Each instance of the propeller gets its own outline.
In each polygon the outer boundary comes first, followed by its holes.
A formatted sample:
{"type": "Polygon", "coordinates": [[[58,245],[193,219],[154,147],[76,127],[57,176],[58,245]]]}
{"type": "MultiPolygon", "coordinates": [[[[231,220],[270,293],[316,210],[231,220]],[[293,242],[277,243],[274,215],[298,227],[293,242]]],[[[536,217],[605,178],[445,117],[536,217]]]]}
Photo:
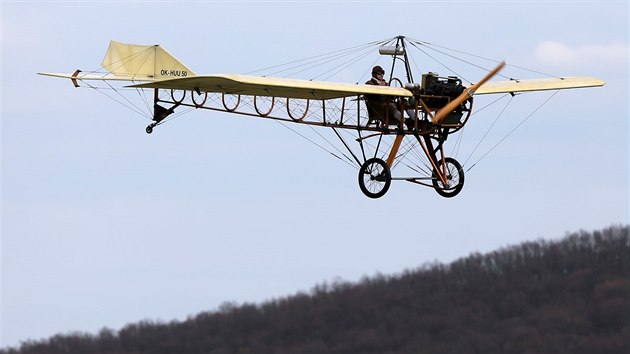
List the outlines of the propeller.
{"type": "Polygon", "coordinates": [[[465,88],[464,92],[459,96],[450,102],[436,113],[432,120],[433,123],[438,124],[466,100],[473,96],[476,90],[494,76],[501,70],[505,67],[505,62],[502,62],[485,76],[485,77],[475,84],[469,87],[465,88]]]}

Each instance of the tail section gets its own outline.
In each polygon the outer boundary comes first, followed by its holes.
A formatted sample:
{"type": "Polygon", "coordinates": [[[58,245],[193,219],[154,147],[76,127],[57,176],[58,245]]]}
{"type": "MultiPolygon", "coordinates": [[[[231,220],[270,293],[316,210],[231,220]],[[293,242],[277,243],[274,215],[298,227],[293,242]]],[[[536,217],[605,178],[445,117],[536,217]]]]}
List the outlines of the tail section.
{"type": "Polygon", "coordinates": [[[148,79],[148,80],[183,77],[195,76],[195,73],[166,50],[158,45],[141,45],[127,44],[114,41],[111,41],[102,63],[102,66],[109,71],[112,75],[122,77],[130,77],[139,80],[148,79]]]}

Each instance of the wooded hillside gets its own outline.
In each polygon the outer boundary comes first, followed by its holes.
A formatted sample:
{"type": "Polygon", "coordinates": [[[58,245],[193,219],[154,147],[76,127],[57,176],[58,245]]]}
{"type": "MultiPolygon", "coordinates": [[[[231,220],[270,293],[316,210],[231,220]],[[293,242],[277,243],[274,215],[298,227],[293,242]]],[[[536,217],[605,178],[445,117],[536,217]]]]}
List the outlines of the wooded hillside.
{"type": "Polygon", "coordinates": [[[627,227],[616,226],[597,232],[578,232],[558,241],[536,241],[506,248],[485,255],[474,254],[448,265],[432,264],[396,275],[366,278],[358,283],[319,284],[308,294],[301,294],[260,304],[225,305],[216,311],[202,313],[183,322],[157,323],[148,321],[128,325],[118,332],[105,329],[97,334],[78,334],[58,335],[44,341],[23,343],[20,349],[1,349],[0,354],[61,353],[278,353],[417,353],[542,353],[599,354],[630,353],[630,240],[627,227]]]}

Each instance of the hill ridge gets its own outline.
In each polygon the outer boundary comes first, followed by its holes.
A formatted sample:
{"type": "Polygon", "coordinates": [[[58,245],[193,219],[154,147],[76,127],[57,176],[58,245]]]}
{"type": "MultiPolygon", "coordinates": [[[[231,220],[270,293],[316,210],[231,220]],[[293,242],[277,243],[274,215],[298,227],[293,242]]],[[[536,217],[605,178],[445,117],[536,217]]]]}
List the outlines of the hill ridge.
{"type": "Polygon", "coordinates": [[[356,284],[341,281],[316,285],[310,292],[272,300],[259,304],[225,304],[217,311],[203,312],[184,321],[167,323],[144,321],[126,326],[117,332],[105,328],[97,335],[78,333],[54,336],[47,340],[26,342],[18,349],[0,350],[0,354],[61,353],[370,353],[630,353],[630,323],[627,316],[630,311],[630,239],[627,226],[613,226],[599,231],[573,233],[557,241],[538,240],[507,247],[485,254],[476,253],[448,264],[432,263],[395,275],[366,277],[356,284]]]}

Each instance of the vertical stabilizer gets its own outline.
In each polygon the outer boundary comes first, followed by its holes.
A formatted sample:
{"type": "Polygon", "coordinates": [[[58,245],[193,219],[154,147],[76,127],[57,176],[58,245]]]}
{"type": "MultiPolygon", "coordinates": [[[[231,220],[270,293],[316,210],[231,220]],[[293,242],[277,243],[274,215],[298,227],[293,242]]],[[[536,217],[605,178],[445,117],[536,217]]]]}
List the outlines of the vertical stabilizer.
{"type": "Polygon", "coordinates": [[[127,44],[114,41],[111,41],[108,49],[101,65],[115,76],[131,77],[139,80],[148,78],[155,79],[173,78],[195,76],[193,71],[177,59],[166,50],[158,45],[141,45],[127,44]]]}

